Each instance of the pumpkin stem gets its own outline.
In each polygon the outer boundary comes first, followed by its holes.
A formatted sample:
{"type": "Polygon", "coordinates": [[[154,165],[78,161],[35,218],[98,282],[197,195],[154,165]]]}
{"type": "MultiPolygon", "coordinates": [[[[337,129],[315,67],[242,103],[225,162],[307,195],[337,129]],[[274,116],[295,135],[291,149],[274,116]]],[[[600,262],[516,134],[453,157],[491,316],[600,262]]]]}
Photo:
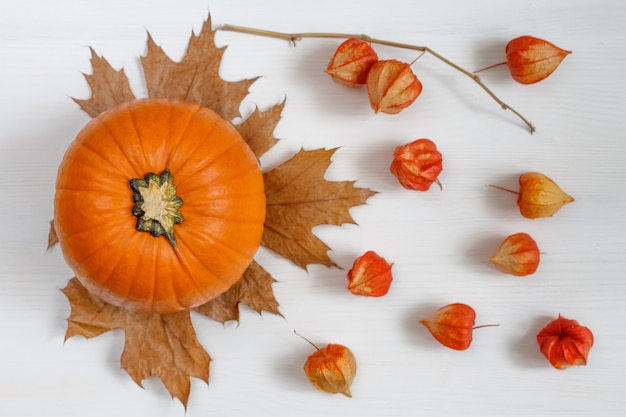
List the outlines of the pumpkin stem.
{"type": "Polygon", "coordinates": [[[175,248],[177,247],[174,235],[174,225],[181,223],[183,219],[182,215],[178,210],[183,203],[182,199],[176,195],[176,188],[173,184],[173,178],[168,168],[159,175],[152,173],[146,174],[143,179],[137,178],[130,180],[130,186],[133,192],[133,200],[135,204],[132,210],[133,215],[137,217],[136,227],[138,231],[143,231],[148,232],[157,237],[162,235],[166,237],[170,244],[175,248]]]}

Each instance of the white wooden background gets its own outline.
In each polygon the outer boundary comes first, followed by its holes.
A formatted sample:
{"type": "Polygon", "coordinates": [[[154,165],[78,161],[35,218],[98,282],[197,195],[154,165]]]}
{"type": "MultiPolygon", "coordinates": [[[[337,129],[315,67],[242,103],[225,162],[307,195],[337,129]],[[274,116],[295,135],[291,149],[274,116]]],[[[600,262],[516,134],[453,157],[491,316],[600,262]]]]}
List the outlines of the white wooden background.
{"type": "MultiPolygon", "coordinates": [[[[62,343],[69,305],[59,290],[71,276],[58,249],[45,252],[56,167],[67,145],[88,119],[69,97],[87,98],[89,91],[80,72],[90,72],[88,45],[128,73],[137,96],[145,96],[138,59],[145,51],[146,31],[172,56],[180,59],[192,29],[198,30],[210,11],[214,25],[228,23],[288,32],[320,31],[364,33],[393,41],[427,45],[471,70],[502,61],[507,40],[527,33],[574,51],[551,78],[529,87],[512,82],[504,67],[483,74],[483,81],[536,124],[537,132],[531,136],[511,113],[503,111],[472,81],[426,55],[413,68],[424,84],[424,93],[412,107],[397,115],[373,115],[364,90],[349,90],[331,82],[323,72],[338,40],[304,40],[294,48],[284,41],[222,32],[216,40],[227,47],[221,75],[230,81],[262,75],[241,107],[243,115],[288,99],[275,134],[283,140],[262,160],[265,167],[272,167],[302,148],[339,147],[327,178],[352,181],[380,192],[366,204],[350,211],[359,225],[317,227],[314,231],[332,247],[331,257],[342,269],[311,266],[307,272],[263,249],[257,258],[279,281],[273,286],[285,318],[243,310],[240,323],[219,324],[194,315],[199,339],[213,358],[209,387],[194,379],[187,416],[555,416],[626,416],[626,138],[625,132],[626,4],[620,0],[437,1],[403,0],[368,1],[206,0],[111,0],[106,2],[25,0],[0,4],[0,213],[0,416],[184,416],[182,404],[171,399],[158,380],[147,380],[142,391],[118,365],[124,337],[118,330],[88,341],[78,337],[62,343]],[[341,343],[354,350],[359,367],[350,398],[316,392],[305,379],[301,366],[312,347],[292,334],[295,329],[318,344],[341,343]],[[591,328],[596,338],[587,366],[560,372],[552,369],[538,351],[534,334],[559,313],[591,328]],[[444,156],[443,191],[412,192],[402,189],[387,170],[394,147],[421,137],[434,139],[444,156]],[[532,169],[549,175],[577,200],[552,218],[532,221],[519,216],[514,196],[487,187],[488,183],[516,188],[518,175],[532,169]],[[476,308],[478,324],[499,323],[500,327],[480,329],[468,351],[458,352],[441,347],[416,320],[451,302],[465,302],[476,308]],[[378,300],[353,296],[345,289],[345,274],[354,258],[371,248],[394,263],[394,282],[388,295],[378,300]],[[537,274],[524,279],[500,274],[487,260],[505,235],[524,231],[534,236],[544,254],[537,274]]],[[[377,46],[380,57],[412,61],[416,53],[377,46]]]]}

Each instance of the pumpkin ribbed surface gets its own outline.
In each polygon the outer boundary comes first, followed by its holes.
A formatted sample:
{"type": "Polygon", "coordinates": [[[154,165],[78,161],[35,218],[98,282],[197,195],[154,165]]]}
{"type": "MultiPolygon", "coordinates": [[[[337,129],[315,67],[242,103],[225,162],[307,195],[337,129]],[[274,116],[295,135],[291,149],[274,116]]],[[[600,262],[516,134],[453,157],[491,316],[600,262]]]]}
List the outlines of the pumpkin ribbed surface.
{"type": "Polygon", "coordinates": [[[59,167],[54,204],[54,224],[65,259],[83,285],[93,294],[114,305],[134,311],[168,313],[200,305],[220,295],[239,279],[250,263],[260,243],[265,215],[265,198],[263,180],[256,157],[232,125],[210,110],[192,103],[162,99],[142,99],[119,105],[103,113],[88,123],[69,147],[59,167]],[[183,220],[174,226],[175,246],[163,236],[155,236],[137,229],[137,217],[132,213],[135,203],[129,182],[150,173],[160,174],[167,169],[171,174],[176,192],[183,202],[179,210],[183,220]]]}

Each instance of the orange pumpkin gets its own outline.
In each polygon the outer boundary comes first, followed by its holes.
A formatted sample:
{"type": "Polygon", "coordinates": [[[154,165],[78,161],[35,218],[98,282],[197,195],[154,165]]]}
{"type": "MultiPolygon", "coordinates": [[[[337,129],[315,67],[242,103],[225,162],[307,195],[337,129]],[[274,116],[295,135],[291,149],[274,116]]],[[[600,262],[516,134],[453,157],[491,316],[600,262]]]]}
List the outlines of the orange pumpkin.
{"type": "Polygon", "coordinates": [[[265,216],[265,198],[263,180],[256,157],[234,127],[211,110],[192,103],[162,99],[142,99],[119,105],[101,114],[88,123],[69,147],[59,167],[54,204],[54,225],[64,257],[80,281],[91,293],[116,306],[139,312],[169,313],[201,305],[223,293],[239,279],[247,268],[260,244],[265,216]]]}

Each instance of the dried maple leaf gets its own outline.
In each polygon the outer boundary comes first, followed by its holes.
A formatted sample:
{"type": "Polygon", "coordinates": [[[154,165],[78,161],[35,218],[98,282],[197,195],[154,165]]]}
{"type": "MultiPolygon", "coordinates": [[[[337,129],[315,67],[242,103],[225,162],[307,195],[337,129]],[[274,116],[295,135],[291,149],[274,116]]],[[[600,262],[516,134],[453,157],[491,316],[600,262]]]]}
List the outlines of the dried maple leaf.
{"type": "Polygon", "coordinates": [[[198,342],[191,322],[189,310],[170,314],[133,313],[104,302],[87,291],[74,277],[62,291],[70,301],[71,310],[65,339],[79,334],[88,339],[116,328],[124,329],[125,336],[125,345],[121,360],[121,365],[139,386],[145,378],[156,376],[162,381],[172,396],[177,398],[186,406],[190,389],[190,377],[196,377],[208,383],[210,357],[198,342]]]}
{"type": "Polygon", "coordinates": [[[50,220],[50,225],[48,237],[48,244],[47,248],[49,249],[57,243],[58,243],[58,237],[56,233],[56,231],[54,227],[54,220],[52,220],[51,222],[50,220]]]}
{"type": "Polygon", "coordinates": [[[312,233],[312,228],[321,224],[341,225],[347,223],[355,223],[349,213],[351,207],[362,204],[376,192],[367,189],[354,187],[355,181],[330,182],[324,179],[324,175],[331,161],[331,157],[336,149],[329,150],[320,149],[311,151],[302,150],[290,159],[272,170],[264,174],[267,210],[262,244],[289,259],[304,269],[308,264],[319,263],[329,266],[334,266],[327,253],[330,248],[312,233]]]}
{"type": "Polygon", "coordinates": [[[240,124],[235,127],[247,143],[257,157],[259,158],[279,141],[272,135],[280,118],[281,113],[284,106],[284,102],[271,108],[266,111],[262,112],[257,109],[245,120],[240,124]]]}
{"type": "Polygon", "coordinates": [[[141,59],[148,91],[150,97],[177,99],[194,102],[213,110],[229,121],[238,116],[240,103],[247,94],[250,86],[257,78],[233,82],[224,81],[219,75],[219,69],[222,57],[226,47],[217,48],[214,41],[215,33],[211,28],[211,21],[210,16],[204,23],[199,35],[192,34],[185,54],[181,62],[175,62],[166,55],[162,48],[156,45],[150,35],[148,39],[148,50],[146,55],[141,59]]]}
{"type": "Polygon", "coordinates": [[[239,320],[239,311],[238,306],[241,301],[253,310],[259,313],[266,311],[276,314],[280,314],[278,310],[278,303],[273,294],[272,285],[275,281],[269,273],[260,265],[257,262],[253,261],[240,280],[235,283],[231,288],[219,297],[204,304],[194,309],[194,310],[215,320],[223,323],[229,320],[239,320]]]}
{"type": "Polygon", "coordinates": [[[102,112],[119,104],[136,99],[130,88],[128,79],[123,69],[119,70],[115,70],[106,59],[98,56],[93,49],[90,48],[91,54],[91,63],[93,70],[91,75],[84,74],[92,93],[89,99],[83,100],[74,98],[73,100],[87,113],[94,118],[102,112]]]}

